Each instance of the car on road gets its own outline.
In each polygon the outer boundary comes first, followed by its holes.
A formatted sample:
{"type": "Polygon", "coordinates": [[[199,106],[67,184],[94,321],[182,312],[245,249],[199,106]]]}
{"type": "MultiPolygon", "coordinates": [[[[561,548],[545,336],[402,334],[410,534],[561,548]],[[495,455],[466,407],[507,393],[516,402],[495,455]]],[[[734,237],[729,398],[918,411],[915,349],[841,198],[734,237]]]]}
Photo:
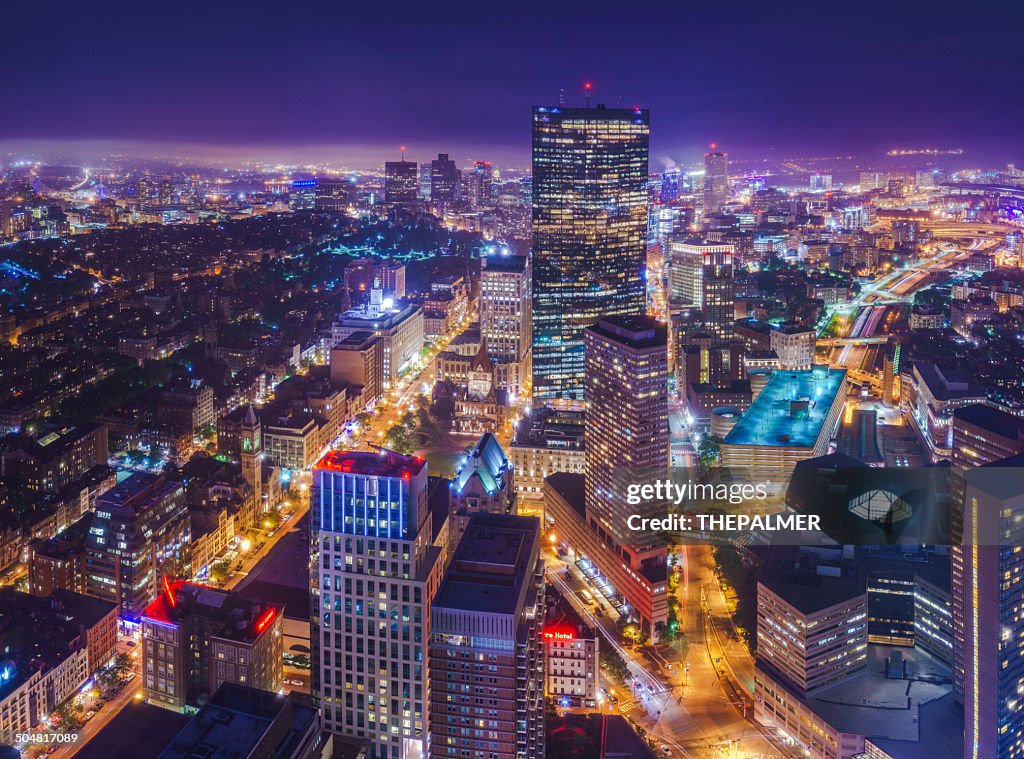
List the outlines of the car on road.
{"type": "Polygon", "coordinates": [[[671,748],[667,744],[663,744],[659,746],[660,751],[666,756],[673,756],[671,748]]]}

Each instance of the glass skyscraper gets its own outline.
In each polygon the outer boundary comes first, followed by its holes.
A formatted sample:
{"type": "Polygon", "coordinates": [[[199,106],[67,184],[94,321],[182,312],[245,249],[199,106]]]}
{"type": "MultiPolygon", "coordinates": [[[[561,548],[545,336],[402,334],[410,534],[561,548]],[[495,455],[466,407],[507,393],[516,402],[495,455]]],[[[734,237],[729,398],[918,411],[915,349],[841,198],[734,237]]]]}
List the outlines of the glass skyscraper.
{"type": "Polygon", "coordinates": [[[641,109],[609,109],[599,106],[595,108],[533,107],[533,397],[541,402],[560,405],[580,404],[583,399],[584,348],[583,329],[595,323],[599,316],[644,314],[646,306],[643,276],[646,251],[648,197],[649,111],[641,109]]]}

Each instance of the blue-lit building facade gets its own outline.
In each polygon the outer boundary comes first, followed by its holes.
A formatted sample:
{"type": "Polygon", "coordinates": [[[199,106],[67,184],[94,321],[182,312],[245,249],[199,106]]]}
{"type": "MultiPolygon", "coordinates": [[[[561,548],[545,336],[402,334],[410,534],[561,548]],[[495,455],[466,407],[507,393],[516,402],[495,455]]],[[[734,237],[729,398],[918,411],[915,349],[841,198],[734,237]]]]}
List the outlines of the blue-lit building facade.
{"type": "Polygon", "coordinates": [[[324,729],[369,740],[375,759],[421,759],[429,754],[426,646],[428,642],[430,604],[441,578],[440,550],[431,545],[430,515],[427,506],[427,463],[421,459],[390,452],[331,451],[313,468],[310,516],[311,554],[311,593],[312,695],[320,705],[324,729]]]}
{"type": "Polygon", "coordinates": [[[533,310],[533,398],[539,402],[558,405],[581,405],[584,388],[584,328],[595,323],[599,316],[644,314],[646,300],[644,283],[648,214],[649,111],[641,109],[534,107],[532,136],[533,310]]]}

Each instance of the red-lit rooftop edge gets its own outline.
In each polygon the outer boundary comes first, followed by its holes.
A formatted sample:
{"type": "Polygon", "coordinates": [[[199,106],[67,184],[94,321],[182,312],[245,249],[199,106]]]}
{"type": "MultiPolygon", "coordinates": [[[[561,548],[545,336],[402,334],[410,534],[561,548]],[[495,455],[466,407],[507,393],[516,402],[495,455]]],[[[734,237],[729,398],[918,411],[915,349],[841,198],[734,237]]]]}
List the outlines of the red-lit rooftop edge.
{"type": "Polygon", "coordinates": [[[421,457],[402,454],[381,448],[377,452],[357,451],[330,451],[317,462],[314,469],[364,475],[410,478],[419,474],[427,462],[421,457]]]}

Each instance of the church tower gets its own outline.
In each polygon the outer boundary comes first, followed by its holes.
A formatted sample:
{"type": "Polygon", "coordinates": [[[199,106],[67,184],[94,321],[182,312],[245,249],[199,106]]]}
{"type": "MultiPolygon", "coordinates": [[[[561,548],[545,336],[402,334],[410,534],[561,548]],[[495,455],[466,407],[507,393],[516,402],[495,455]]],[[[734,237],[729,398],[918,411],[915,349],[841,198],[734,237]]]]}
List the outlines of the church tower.
{"type": "Polygon", "coordinates": [[[252,521],[254,525],[262,512],[262,469],[259,459],[261,451],[261,425],[251,404],[241,424],[241,459],[243,476],[252,489],[254,506],[252,521]]]}

